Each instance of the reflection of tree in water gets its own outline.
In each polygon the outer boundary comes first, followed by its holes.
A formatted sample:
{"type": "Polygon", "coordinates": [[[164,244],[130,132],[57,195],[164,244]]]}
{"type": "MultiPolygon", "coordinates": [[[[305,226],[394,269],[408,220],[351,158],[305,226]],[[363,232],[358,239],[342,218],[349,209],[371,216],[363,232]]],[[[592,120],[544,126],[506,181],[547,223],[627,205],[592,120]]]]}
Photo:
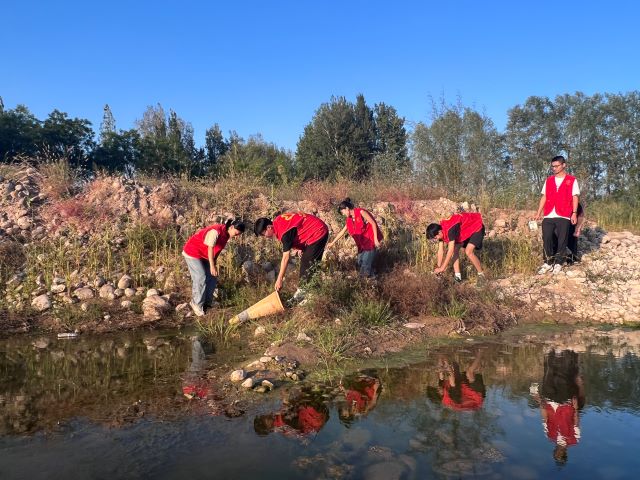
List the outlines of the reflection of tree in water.
{"type": "Polygon", "coordinates": [[[635,355],[628,353],[618,359],[610,353],[606,355],[581,355],[581,371],[588,393],[588,406],[593,405],[626,410],[634,414],[639,415],[637,399],[640,398],[640,359],[635,355]]]}
{"type": "Polygon", "coordinates": [[[3,342],[4,353],[0,357],[0,434],[21,434],[54,427],[59,423],[75,417],[84,416],[101,422],[117,424],[123,420],[137,418],[142,412],[138,399],[145,399],[147,412],[154,404],[167,406],[175,397],[179,376],[187,366],[190,348],[188,343],[176,338],[164,338],[157,334],[144,336],[127,334],[111,338],[48,341],[40,340],[32,342],[28,339],[11,339],[3,342]]]}

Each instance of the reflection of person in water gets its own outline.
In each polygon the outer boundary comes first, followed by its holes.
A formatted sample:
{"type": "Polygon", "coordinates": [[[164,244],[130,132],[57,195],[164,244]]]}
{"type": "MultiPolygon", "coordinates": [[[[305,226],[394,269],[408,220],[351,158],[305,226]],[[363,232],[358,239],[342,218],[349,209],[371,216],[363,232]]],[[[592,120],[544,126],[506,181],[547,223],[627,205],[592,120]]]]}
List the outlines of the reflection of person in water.
{"type": "Polygon", "coordinates": [[[363,416],[375,407],[376,403],[381,391],[381,383],[379,379],[365,374],[358,374],[356,377],[347,379],[341,383],[340,388],[344,392],[345,400],[343,404],[339,407],[339,420],[349,426],[356,417],[363,416]]]}
{"type": "Polygon", "coordinates": [[[279,432],[285,436],[303,439],[311,435],[319,432],[329,419],[329,411],[326,405],[317,399],[303,395],[283,402],[283,407],[280,411],[270,414],[257,416],[254,420],[254,429],[257,434],[261,436],[265,436],[272,432],[279,432]]]}
{"type": "Polygon", "coordinates": [[[462,411],[472,411],[480,409],[482,407],[486,393],[486,389],[483,380],[482,374],[477,372],[480,366],[481,358],[481,351],[478,350],[471,365],[462,373],[458,362],[449,363],[446,359],[441,358],[440,363],[441,369],[439,373],[439,379],[438,388],[428,387],[427,392],[428,397],[435,401],[441,401],[444,406],[453,410],[462,411]]]}
{"type": "Polygon", "coordinates": [[[577,352],[566,350],[558,353],[553,349],[545,358],[544,369],[544,376],[541,388],[534,384],[530,390],[534,399],[540,406],[544,430],[549,440],[556,444],[553,455],[557,463],[562,464],[567,463],[567,448],[579,442],[581,435],[578,412],[583,408],[585,400],[583,382],[579,372],[577,352]]]}
{"type": "Polygon", "coordinates": [[[198,337],[191,337],[192,352],[190,365],[184,377],[182,389],[184,396],[190,399],[201,399],[207,397],[210,393],[210,386],[208,381],[202,378],[203,373],[206,365],[206,355],[204,347],[198,337]]]}

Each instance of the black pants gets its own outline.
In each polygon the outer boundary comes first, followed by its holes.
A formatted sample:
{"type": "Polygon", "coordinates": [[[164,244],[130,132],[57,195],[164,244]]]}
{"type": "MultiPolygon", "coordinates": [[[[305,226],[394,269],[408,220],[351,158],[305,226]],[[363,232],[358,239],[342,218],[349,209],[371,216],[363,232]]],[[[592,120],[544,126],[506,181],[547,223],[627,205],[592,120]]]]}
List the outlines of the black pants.
{"type": "Polygon", "coordinates": [[[574,234],[576,229],[576,225],[571,224],[568,233],[568,238],[567,245],[571,253],[571,261],[578,261],[578,238],[574,234]]]}
{"type": "Polygon", "coordinates": [[[566,251],[571,223],[569,219],[561,218],[544,218],[542,222],[542,233],[544,253],[545,263],[552,264],[561,264],[565,263],[566,257],[566,251]]]}
{"type": "Polygon", "coordinates": [[[300,265],[300,278],[301,282],[308,282],[311,278],[323,256],[324,250],[330,235],[327,233],[324,237],[305,248],[302,254],[300,265]]]}

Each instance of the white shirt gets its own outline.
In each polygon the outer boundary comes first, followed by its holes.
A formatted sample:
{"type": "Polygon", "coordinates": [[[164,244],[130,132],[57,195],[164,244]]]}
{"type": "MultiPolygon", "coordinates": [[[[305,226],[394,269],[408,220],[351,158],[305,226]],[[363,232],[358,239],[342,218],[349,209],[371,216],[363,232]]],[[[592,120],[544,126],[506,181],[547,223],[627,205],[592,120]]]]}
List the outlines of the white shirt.
{"type": "MultiPolygon", "coordinates": [[[[572,192],[572,196],[576,196],[580,195],[580,190],[577,179],[573,182],[572,192]]],[[[570,219],[570,217],[563,217],[557,214],[554,206],[550,213],[543,218],[563,218],[570,219]]],[[[558,177],[554,176],[555,181],[556,185],[556,192],[564,180],[566,175],[562,177],[558,177]]],[[[542,189],[541,194],[544,195],[546,194],[546,182],[542,189]]]]}

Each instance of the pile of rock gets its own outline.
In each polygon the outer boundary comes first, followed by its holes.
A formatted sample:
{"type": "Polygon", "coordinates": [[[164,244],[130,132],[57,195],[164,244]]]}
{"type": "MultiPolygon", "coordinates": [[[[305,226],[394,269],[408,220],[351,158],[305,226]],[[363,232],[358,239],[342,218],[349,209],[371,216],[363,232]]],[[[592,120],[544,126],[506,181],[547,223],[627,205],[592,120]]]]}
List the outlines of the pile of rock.
{"type": "Polygon", "coordinates": [[[44,196],[39,192],[38,173],[34,168],[26,167],[19,170],[12,179],[0,177],[0,242],[5,237],[17,240],[23,243],[41,239],[45,236],[46,232],[39,219],[36,208],[44,202],[44,196]]]}
{"type": "Polygon", "coordinates": [[[274,389],[284,381],[295,382],[303,380],[305,376],[305,372],[299,368],[299,361],[280,356],[273,357],[266,355],[259,359],[249,363],[241,369],[234,370],[229,377],[232,382],[237,383],[242,382],[241,386],[246,389],[259,393],[265,393],[274,389]]]}
{"type": "Polygon", "coordinates": [[[580,251],[585,252],[580,263],[564,268],[561,273],[554,275],[550,274],[524,277],[518,276],[494,282],[502,294],[515,297],[531,305],[537,310],[551,314],[568,315],[580,320],[619,324],[627,322],[637,322],[640,318],[640,236],[627,232],[612,232],[606,233],[600,229],[585,229],[579,241],[580,251]]]}

